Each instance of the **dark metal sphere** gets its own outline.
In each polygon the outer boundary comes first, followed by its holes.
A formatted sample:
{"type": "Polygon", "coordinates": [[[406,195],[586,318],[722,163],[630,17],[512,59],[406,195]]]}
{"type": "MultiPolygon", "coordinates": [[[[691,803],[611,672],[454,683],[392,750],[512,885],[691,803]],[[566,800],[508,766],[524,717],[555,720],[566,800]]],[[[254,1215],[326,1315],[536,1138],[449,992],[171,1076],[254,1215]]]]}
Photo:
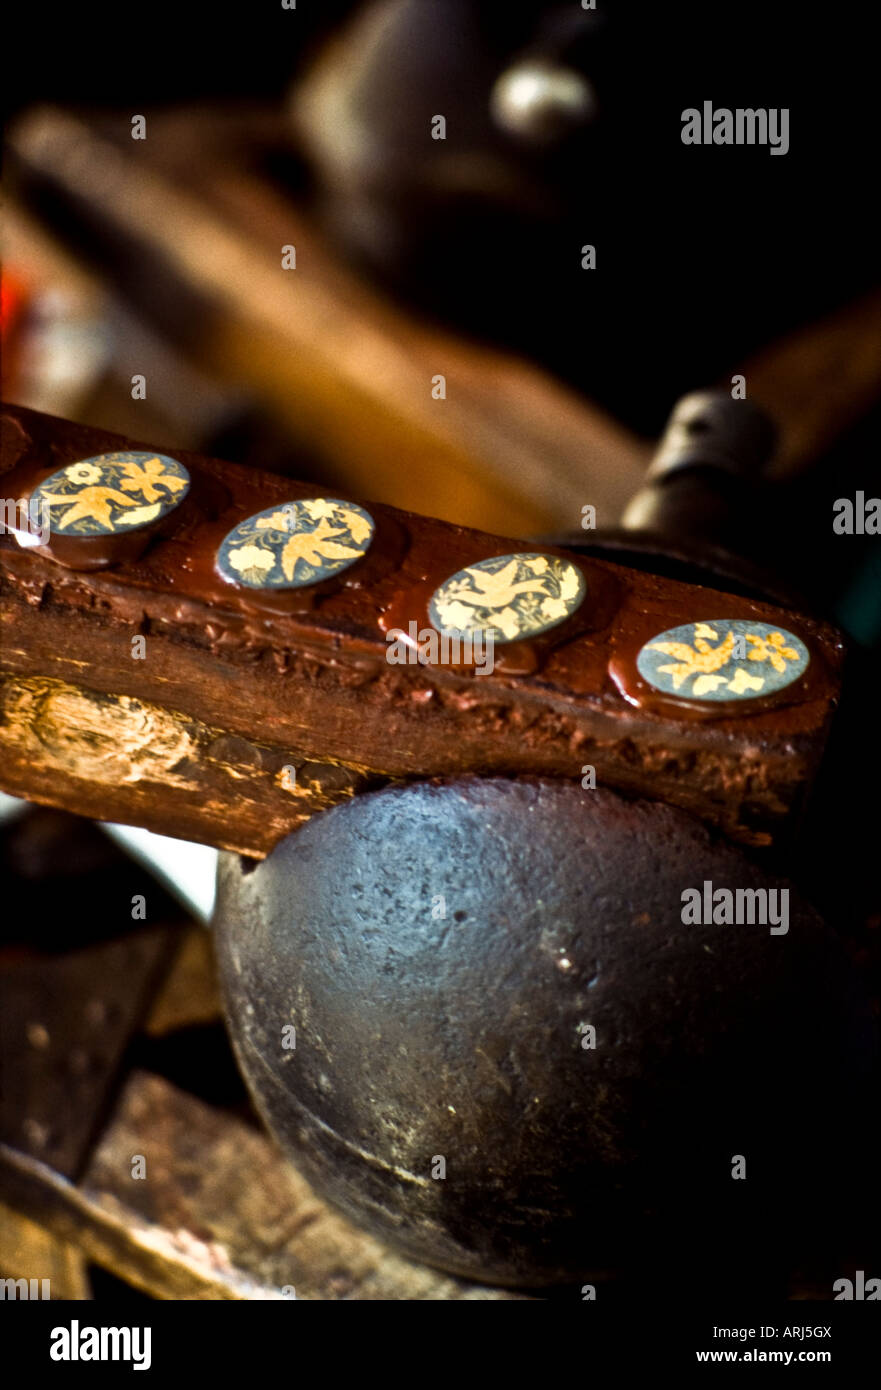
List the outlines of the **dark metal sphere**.
{"type": "Polygon", "coordinates": [[[217,921],[221,969],[231,1030],[244,1073],[272,1130],[313,1185],[353,1219],[421,1260],[482,1280],[537,1286],[653,1263],[667,1271],[679,1260],[703,1260],[701,1267],[765,1269],[806,1191],[814,1213],[828,1179],[826,1149],[852,1052],[848,977],[836,939],[809,908],[790,895],[788,934],[772,935],[768,925],[684,925],[681,894],[686,887],[781,887],[685,813],[574,784],[477,778],[385,789],[317,816],[255,868],[228,854],[221,864],[217,921]],[[737,1154],[745,1158],[746,1180],[731,1176],[737,1154]]]}

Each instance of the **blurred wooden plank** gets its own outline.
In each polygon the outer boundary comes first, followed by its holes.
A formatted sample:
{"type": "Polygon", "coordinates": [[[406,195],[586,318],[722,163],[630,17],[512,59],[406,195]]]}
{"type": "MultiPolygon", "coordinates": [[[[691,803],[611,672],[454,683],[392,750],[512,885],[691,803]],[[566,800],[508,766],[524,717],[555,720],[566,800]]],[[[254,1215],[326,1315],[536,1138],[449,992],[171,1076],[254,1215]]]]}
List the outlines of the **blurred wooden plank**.
{"type": "Polygon", "coordinates": [[[149,1036],[162,1037],[181,1028],[209,1024],[223,1018],[211,935],[203,926],[193,926],[185,930],[175,958],[161,986],[153,1000],[144,1027],[149,1036]]]}
{"type": "Polygon", "coordinates": [[[0,1277],[31,1280],[37,1279],[42,1292],[42,1280],[49,1280],[49,1291],[51,1299],[84,1301],[92,1298],[84,1256],[76,1247],[58,1239],[38,1224],[0,1202],[0,1277]]]}
{"type": "Polygon", "coordinates": [[[255,180],[226,177],[214,194],[251,216],[247,231],[205,201],[211,162],[205,153],[188,165],[186,187],[162,175],[152,151],[161,149],[163,117],[151,117],[151,139],[143,144],[110,142],[82,119],[45,107],[27,114],[10,134],[10,164],[23,172],[23,187],[48,188],[67,205],[68,223],[84,218],[107,273],[134,304],[188,342],[201,363],[238,387],[244,383],[284,422],[294,438],[335,468],[351,489],[405,508],[513,534],[578,527],[586,501],[596,506],[601,524],[613,524],[648,463],[648,445],[539,369],[502,352],[468,343],[392,305],[333,257],[300,213],[255,180]],[[296,245],[296,270],[282,269],[282,246],[296,245]],[[439,374],[446,378],[446,400],[432,398],[432,380],[439,374]]]}
{"type": "MultiPolygon", "coordinates": [[[[10,132],[10,164],[29,193],[52,191],[70,227],[86,228],[103,270],[139,311],[180,340],[202,367],[237,389],[245,384],[299,444],[355,492],[474,526],[521,534],[578,528],[584,502],[595,505],[600,525],[613,525],[639,483],[651,449],[631,432],[538,368],[503,352],[465,341],[394,304],[341,262],[291,200],[248,171],[247,148],[281,139],[281,120],[268,112],[232,113],[207,110],[150,114],[151,141],[132,144],[126,117],[111,139],[96,125],[55,108],[30,111],[10,132]],[[297,246],[297,269],[281,269],[281,246],[297,246]],[[447,400],[433,400],[430,382],[439,373],[447,379],[447,400]]],[[[782,477],[815,460],[881,393],[881,294],[874,294],[769,345],[740,366],[751,398],[767,406],[783,428],[777,471],[782,477]]]]}
{"type": "Polygon", "coordinates": [[[0,1182],[8,1203],[31,1215],[58,1238],[73,1242],[92,1260],[156,1298],[180,1299],[281,1299],[292,1286],[297,1299],[406,1300],[508,1300],[519,1295],[466,1283],[406,1261],[357,1230],[320,1201],[263,1134],[193,1099],[152,1075],[135,1072],[128,1082],[114,1118],[100,1142],[79,1189],[42,1165],[0,1145],[0,1182]],[[145,1156],[146,1179],[132,1178],[133,1155],[145,1156]]]}
{"type": "Polygon", "coordinates": [[[822,455],[840,436],[876,403],[881,395],[881,289],[761,350],[738,369],[745,377],[748,397],[771,412],[779,427],[780,443],[773,472],[775,477],[789,477],[822,455]]]}

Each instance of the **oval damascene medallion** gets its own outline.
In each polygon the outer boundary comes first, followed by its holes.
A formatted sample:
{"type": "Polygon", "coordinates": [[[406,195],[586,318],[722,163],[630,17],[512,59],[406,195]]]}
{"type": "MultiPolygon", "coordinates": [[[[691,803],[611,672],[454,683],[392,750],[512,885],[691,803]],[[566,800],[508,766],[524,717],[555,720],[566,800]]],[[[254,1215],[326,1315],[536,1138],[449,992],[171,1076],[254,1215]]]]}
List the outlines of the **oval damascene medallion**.
{"type": "Polygon", "coordinates": [[[500,556],[478,562],[457,572],[435,590],[429,605],[429,619],[439,631],[462,636],[480,631],[499,643],[534,637],[562,623],[576,611],[584,599],[586,588],[583,574],[577,566],[562,558],[529,552],[500,556]]]}
{"type": "Polygon", "coordinates": [[[362,507],[350,502],[324,498],[310,498],[267,509],[243,520],[226,535],[218,550],[217,565],[219,571],[228,581],[258,590],[294,589],[318,583],[336,575],[362,558],[370,547],[375,527],[373,519],[362,507]]]}
{"type": "Polygon", "coordinates": [[[66,537],[90,538],[124,534],[151,525],[177,508],[187,495],[191,481],[187,470],[175,459],[156,453],[122,451],[90,457],[60,469],[37,486],[31,496],[31,504],[48,508],[50,534],[66,537]]]}
{"type": "Polygon", "coordinates": [[[742,620],[722,619],[685,624],[660,633],[642,647],[636,662],[639,675],[661,693],[685,699],[716,702],[749,700],[775,694],[803,676],[810,662],[810,655],[804,643],[790,632],[765,623],[742,620]]]}

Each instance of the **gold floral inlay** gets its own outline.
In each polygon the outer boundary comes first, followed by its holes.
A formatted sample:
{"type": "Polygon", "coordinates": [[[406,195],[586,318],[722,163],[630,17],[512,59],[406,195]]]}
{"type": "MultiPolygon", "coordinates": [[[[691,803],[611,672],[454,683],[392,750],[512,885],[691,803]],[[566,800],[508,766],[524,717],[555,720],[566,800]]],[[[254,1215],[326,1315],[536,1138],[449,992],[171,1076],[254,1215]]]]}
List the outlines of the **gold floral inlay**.
{"type": "Polygon", "coordinates": [[[145,453],[118,452],[84,460],[61,469],[36,488],[32,499],[49,507],[49,530],[59,535],[85,537],[118,533],[151,523],[178,506],[189,488],[189,475],[180,463],[164,456],[145,453]]]}
{"type": "Polygon", "coordinates": [[[491,558],[467,567],[455,574],[435,591],[429,609],[432,622],[442,631],[465,633],[483,631],[498,641],[510,641],[533,636],[558,624],[575,612],[584,598],[585,588],[584,579],[578,567],[562,558],[535,553],[525,553],[491,558]]]}
{"type": "Polygon", "coordinates": [[[642,648],[637,663],[641,674],[659,689],[703,699],[747,698],[781,689],[803,673],[809,662],[808,650],[799,639],[770,625],[739,620],[685,625],[661,634],[642,648]],[[674,659],[661,664],[649,656],[653,651],[674,659]]]}

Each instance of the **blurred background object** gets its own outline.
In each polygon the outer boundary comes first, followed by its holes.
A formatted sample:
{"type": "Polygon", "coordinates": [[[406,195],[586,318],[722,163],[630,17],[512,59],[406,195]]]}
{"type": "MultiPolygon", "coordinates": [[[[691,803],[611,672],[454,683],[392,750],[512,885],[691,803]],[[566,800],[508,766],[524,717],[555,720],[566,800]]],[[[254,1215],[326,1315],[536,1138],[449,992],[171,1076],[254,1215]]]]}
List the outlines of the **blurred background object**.
{"type": "Polygon", "coordinates": [[[830,505],[839,496],[880,490],[881,309],[868,182],[876,130],[864,10],[847,0],[817,26],[790,0],[714,16],[694,0],[669,8],[616,0],[594,10],[542,0],[489,9],[467,0],[368,0],[248,14],[220,7],[189,29],[163,0],[133,42],[118,36],[116,12],[93,5],[94,31],[119,44],[126,63],[111,64],[68,14],[54,18],[52,51],[7,82],[5,396],[162,445],[196,448],[484,529],[525,535],[576,529],[589,502],[602,528],[616,525],[672,402],[680,393],[746,376],[746,392],[778,420],[781,444],[763,493],[762,522],[795,582],[866,641],[878,633],[870,538],[833,536],[830,505]],[[783,158],[759,147],[683,146],[681,111],[708,98],[719,105],[791,108],[790,150],[783,158]],[[146,377],[146,396],[133,399],[132,377],[146,377]],[[596,268],[582,268],[585,246],[596,248],[596,268]]]}

